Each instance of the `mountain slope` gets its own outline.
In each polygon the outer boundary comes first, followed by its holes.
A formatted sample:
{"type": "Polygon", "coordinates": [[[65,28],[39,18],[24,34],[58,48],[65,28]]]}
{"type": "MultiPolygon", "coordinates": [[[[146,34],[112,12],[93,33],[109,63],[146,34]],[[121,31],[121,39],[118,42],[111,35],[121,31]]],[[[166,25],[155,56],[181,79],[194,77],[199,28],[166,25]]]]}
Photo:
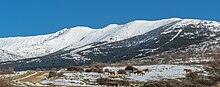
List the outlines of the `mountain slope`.
{"type": "Polygon", "coordinates": [[[52,34],[35,36],[23,37],[0,38],[0,49],[9,52],[9,53],[15,55],[19,55],[12,58],[14,59],[8,58],[8,56],[1,56],[0,59],[2,60],[1,62],[30,58],[34,57],[38,57],[50,54],[67,47],[73,48],[77,48],[94,42],[104,42],[102,41],[110,42],[114,42],[133,37],[139,35],[143,34],[159,27],[167,24],[171,22],[180,20],[182,19],[172,18],[173,19],[169,19],[154,21],[135,21],[122,25],[120,25],[112,24],[102,29],[93,29],[86,27],[77,27],[69,29],[65,29],[52,34]]]}
{"type": "MultiPolygon", "coordinates": [[[[11,64],[16,65],[16,69],[22,70],[23,69],[49,68],[56,67],[56,68],[65,67],[69,65],[78,65],[91,64],[97,62],[116,62],[118,61],[144,57],[162,53],[173,50],[180,50],[183,48],[190,49],[190,46],[197,45],[193,47],[203,50],[207,47],[208,42],[212,42],[219,41],[220,35],[220,23],[213,21],[190,19],[184,19],[173,18],[169,19],[154,21],[134,21],[123,25],[119,25],[113,24],[106,27],[102,29],[92,29],[84,27],[78,27],[70,29],[63,30],[56,33],[47,35],[31,37],[13,38],[5,38],[8,39],[6,44],[3,44],[8,46],[6,48],[2,45],[3,50],[8,52],[6,54],[0,51],[0,53],[6,55],[1,58],[3,65],[11,64]],[[33,44],[40,43],[40,44],[35,45],[39,47],[38,49],[33,49],[28,46],[33,44]],[[18,51],[11,52],[8,48],[19,48],[18,51]],[[15,52],[25,53],[21,55],[19,54],[14,57],[10,56],[18,53],[15,52]],[[8,44],[11,41],[16,41],[15,44],[9,45],[8,44]],[[24,47],[17,47],[15,46],[21,46],[24,45],[24,47]],[[49,52],[41,51],[43,50],[47,50],[49,52]],[[33,52],[32,56],[28,56],[33,52]],[[24,50],[29,52],[27,54],[24,50]],[[33,42],[30,44],[31,40],[33,42]],[[207,43],[207,44],[201,44],[203,43],[207,43]]],[[[209,44],[208,47],[216,47],[220,46],[217,42],[216,44],[209,44]]]]}

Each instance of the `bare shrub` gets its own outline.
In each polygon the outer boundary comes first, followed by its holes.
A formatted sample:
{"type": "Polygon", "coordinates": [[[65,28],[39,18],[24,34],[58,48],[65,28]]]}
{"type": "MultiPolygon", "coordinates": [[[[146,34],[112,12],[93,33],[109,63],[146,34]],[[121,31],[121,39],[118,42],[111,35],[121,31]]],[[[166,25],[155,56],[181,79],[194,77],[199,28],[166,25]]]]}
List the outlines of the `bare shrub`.
{"type": "Polygon", "coordinates": [[[201,87],[201,86],[195,83],[194,85],[193,83],[186,81],[179,81],[174,79],[172,80],[167,80],[153,81],[149,81],[145,83],[143,87],[201,87]]]}
{"type": "Polygon", "coordinates": [[[126,74],[126,71],[124,70],[118,70],[117,73],[120,74],[126,74]]]}
{"type": "Polygon", "coordinates": [[[3,77],[0,77],[0,87],[12,87],[14,86],[10,83],[12,82],[11,78],[5,77],[1,76],[3,77]]]}
{"type": "Polygon", "coordinates": [[[186,74],[186,78],[187,77],[191,79],[198,79],[199,77],[197,73],[195,72],[191,72],[193,73],[186,74]]]}
{"type": "Polygon", "coordinates": [[[98,80],[97,78],[97,83],[101,85],[107,85],[107,82],[112,81],[110,79],[106,78],[99,78],[98,80]]]}
{"type": "Polygon", "coordinates": [[[64,73],[62,72],[56,74],[58,75],[56,76],[60,77],[64,77],[64,73]]]}
{"type": "Polygon", "coordinates": [[[132,66],[128,66],[124,69],[126,70],[135,71],[133,70],[138,70],[138,69],[132,66]]]}
{"type": "Polygon", "coordinates": [[[97,63],[95,64],[90,66],[90,67],[101,68],[102,68],[108,65],[107,63],[97,63]]]}
{"type": "Polygon", "coordinates": [[[103,73],[103,70],[102,69],[98,69],[98,73],[103,73]]]}
{"type": "Polygon", "coordinates": [[[1,72],[0,70],[0,74],[14,74],[16,72],[13,70],[2,70],[1,72]]]}
{"type": "Polygon", "coordinates": [[[113,80],[106,78],[100,78],[96,80],[98,84],[102,85],[113,86],[120,86],[118,85],[123,86],[129,86],[130,84],[130,82],[128,81],[117,80],[113,80]]]}
{"type": "Polygon", "coordinates": [[[49,76],[49,78],[56,77],[64,77],[64,73],[62,72],[58,73],[54,71],[50,71],[49,74],[48,78],[49,76]]]}
{"type": "Polygon", "coordinates": [[[111,70],[107,69],[104,69],[104,72],[109,72],[111,70]]]}
{"type": "Polygon", "coordinates": [[[87,72],[94,72],[103,73],[103,70],[99,68],[96,68],[92,67],[94,68],[89,68],[84,71],[87,72]]]}
{"type": "Polygon", "coordinates": [[[149,81],[145,83],[143,87],[217,87],[219,86],[215,86],[220,80],[220,76],[203,76],[199,75],[195,72],[189,74],[188,75],[187,73],[186,78],[182,78],[177,80],[178,79],[165,79],[157,81],[149,81]]]}
{"type": "Polygon", "coordinates": [[[56,77],[57,75],[58,74],[54,71],[50,71],[49,74],[49,78],[56,77]]]}
{"type": "Polygon", "coordinates": [[[69,66],[68,68],[67,66],[67,71],[74,71],[83,72],[85,70],[83,68],[79,67],[69,66]]]}

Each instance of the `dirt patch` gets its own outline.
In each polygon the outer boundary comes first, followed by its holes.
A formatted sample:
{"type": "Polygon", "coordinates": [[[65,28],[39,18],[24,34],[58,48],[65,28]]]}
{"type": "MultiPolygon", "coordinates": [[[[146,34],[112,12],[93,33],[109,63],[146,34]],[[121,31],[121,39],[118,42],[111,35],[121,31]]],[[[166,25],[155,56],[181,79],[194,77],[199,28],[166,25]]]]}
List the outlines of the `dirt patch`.
{"type": "Polygon", "coordinates": [[[26,78],[19,80],[19,81],[23,82],[27,82],[38,83],[46,79],[42,76],[48,75],[47,74],[49,73],[45,71],[41,71],[39,72],[38,72],[35,74],[26,78]]]}
{"type": "Polygon", "coordinates": [[[27,71],[26,73],[18,75],[12,77],[12,80],[17,80],[25,77],[35,73],[34,71],[27,71]]]}

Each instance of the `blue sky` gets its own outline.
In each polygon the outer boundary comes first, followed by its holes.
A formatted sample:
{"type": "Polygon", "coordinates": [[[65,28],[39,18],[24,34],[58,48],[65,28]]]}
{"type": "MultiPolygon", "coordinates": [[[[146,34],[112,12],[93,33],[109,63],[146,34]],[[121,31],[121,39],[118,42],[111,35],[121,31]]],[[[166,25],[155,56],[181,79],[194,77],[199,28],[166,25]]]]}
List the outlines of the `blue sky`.
{"type": "Polygon", "coordinates": [[[55,32],[64,28],[68,28],[78,26],[87,26],[93,28],[101,28],[106,26],[111,23],[122,24],[135,20],[152,20],[168,18],[176,17],[183,18],[191,18],[213,20],[220,21],[220,0],[0,0],[0,37],[26,36],[33,35],[46,34],[55,32]]]}

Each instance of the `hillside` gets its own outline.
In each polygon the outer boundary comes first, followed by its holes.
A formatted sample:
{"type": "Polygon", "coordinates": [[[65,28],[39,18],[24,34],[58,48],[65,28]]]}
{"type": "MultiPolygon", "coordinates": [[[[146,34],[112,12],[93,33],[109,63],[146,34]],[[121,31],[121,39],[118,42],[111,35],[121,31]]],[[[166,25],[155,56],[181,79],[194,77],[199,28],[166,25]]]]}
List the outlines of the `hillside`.
{"type": "Polygon", "coordinates": [[[48,68],[57,67],[55,68],[65,67],[69,65],[79,65],[92,64],[98,62],[117,62],[119,61],[133,59],[146,57],[174,50],[178,51],[190,49],[192,45],[196,49],[201,49],[199,50],[212,49],[209,47],[218,47],[219,36],[220,26],[219,22],[203,20],[191,19],[186,19],[172,18],[168,19],[153,21],[146,21],[142,20],[136,21],[121,25],[113,24],[101,29],[93,29],[86,27],[77,27],[69,29],[65,29],[60,31],[53,34],[35,36],[25,37],[19,37],[1,38],[0,41],[1,57],[1,61],[3,65],[8,64],[16,65],[16,69],[20,70],[25,69],[48,68]],[[209,44],[202,44],[204,43],[211,43],[209,44]]]}

